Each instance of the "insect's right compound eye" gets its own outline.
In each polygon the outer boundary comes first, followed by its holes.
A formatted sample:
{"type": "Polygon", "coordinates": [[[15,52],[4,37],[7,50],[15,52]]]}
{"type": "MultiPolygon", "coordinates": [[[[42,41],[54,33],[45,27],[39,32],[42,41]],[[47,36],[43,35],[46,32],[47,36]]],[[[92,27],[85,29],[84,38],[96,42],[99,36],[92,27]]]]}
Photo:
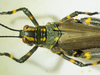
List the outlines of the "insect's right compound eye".
{"type": "Polygon", "coordinates": [[[29,28],[29,25],[25,25],[23,28],[23,30],[25,30],[29,28]]]}
{"type": "Polygon", "coordinates": [[[26,43],[29,41],[24,37],[23,36],[22,40],[25,44],[26,43]]]}

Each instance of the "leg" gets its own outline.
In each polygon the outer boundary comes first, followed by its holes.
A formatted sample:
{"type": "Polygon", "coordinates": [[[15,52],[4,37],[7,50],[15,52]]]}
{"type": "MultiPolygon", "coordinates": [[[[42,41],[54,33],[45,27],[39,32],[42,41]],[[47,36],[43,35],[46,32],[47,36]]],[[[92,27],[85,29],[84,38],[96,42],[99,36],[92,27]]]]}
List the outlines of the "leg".
{"type": "Polygon", "coordinates": [[[92,63],[86,64],[83,63],[74,59],[70,58],[66,56],[62,53],[58,53],[58,55],[59,55],[65,59],[71,62],[76,65],[81,66],[79,67],[83,67],[91,65],[95,65],[100,64],[100,61],[92,63]]]}
{"type": "Polygon", "coordinates": [[[76,11],[71,14],[67,16],[60,20],[60,22],[64,21],[71,18],[79,15],[80,14],[84,14],[88,15],[92,16],[90,15],[100,14],[99,12],[92,12],[94,13],[86,12],[82,12],[76,11]]]}
{"type": "Polygon", "coordinates": [[[0,12],[1,15],[9,14],[13,14],[19,11],[22,11],[28,16],[35,26],[39,26],[39,25],[34,17],[28,9],[23,7],[24,8],[20,8],[12,11],[4,12],[0,12]]]}
{"type": "Polygon", "coordinates": [[[81,20],[77,19],[73,19],[74,22],[77,23],[82,23],[81,20]]]}
{"type": "Polygon", "coordinates": [[[98,18],[87,17],[85,18],[81,18],[81,22],[82,22],[89,25],[89,24],[93,25],[100,26],[100,19],[98,18]]]}
{"type": "Polygon", "coordinates": [[[19,59],[16,58],[11,55],[12,54],[6,53],[0,53],[0,56],[3,56],[4,55],[9,57],[17,62],[22,63],[24,63],[33,53],[37,50],[38,46],[34,46],[27,54],[23,56],[19,59]]]}

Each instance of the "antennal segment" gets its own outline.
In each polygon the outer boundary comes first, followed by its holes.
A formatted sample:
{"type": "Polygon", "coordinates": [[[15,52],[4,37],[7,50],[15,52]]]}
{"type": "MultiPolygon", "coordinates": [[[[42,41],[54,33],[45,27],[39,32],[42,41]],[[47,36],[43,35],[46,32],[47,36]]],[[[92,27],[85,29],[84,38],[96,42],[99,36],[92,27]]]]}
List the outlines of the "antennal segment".
{"type": "Polygon", "coordinates": [[[13,29],[6,26],[0,23],[1,26],[10,30],[15,31],[21,31],[19,30],[13,29]]]}
{"type": "MultiPolygon", "coordinates": [[[[16,31],[20,32],[22,30],[18,30],[10,28],[0,23],[1,26],[8,29],[12,31],[16,31]]],[[[22,38],[19,36],[0,36],[0,38],[22,38]]]]}

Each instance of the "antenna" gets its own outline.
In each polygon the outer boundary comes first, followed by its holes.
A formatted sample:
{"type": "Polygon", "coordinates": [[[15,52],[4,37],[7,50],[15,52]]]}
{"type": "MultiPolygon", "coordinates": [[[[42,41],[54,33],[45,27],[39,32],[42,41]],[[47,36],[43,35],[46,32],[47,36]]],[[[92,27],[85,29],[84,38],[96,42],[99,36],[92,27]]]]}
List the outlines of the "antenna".
{"type": "MultiPolygon", "coordinates": [[[[22,30],[18,30],[10,28],[0,23],[0,27],[1,26],[8,29],[12,31],[16,31],[20,32],[22,30]]],[[[19,36],[0,36],[0,38],[9,38],[7,37],[14,38],[22,38],[19,36]]]]}

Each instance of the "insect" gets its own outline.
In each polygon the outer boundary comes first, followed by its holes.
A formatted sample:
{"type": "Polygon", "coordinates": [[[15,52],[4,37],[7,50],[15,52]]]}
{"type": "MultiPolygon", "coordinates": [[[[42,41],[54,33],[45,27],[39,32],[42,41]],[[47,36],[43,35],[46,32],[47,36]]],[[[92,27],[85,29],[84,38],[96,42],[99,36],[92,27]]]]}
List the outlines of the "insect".
{"type": "Polygon", "coordinates": [[[100,14],[99,12],[92,12],[94,13],[88,12],[82,12],[76,11],[60,20],[61,21],[55,22],[51,22],[53,23],[48,22],[45,26],[40,26],[34,17],[28,9],[24,7],[11,11],[5,12],[0,12],[1,15],[12,14],[13,14],[19,11],[23,11],[25,13],[35,26],[35,27],[27,25],[26,24],[23,28],[23,30],[18,30],[10,28],[2,24],[0,24],[2,26],[10,30],[19,32],[19,36],[0,36],[0,38],[5,38],[9,37],[16,38],[22,38],[22,41],[27,44],[31,46],[34,44],[36,45],[26,54],[19,59],[15,58],[15,57],[8,53],[0,53],[0,56],[2,56],[4,55],[9,57],[17,62],[22,63],[26,61],[37,49],[39,47],[44,47],[49,49],[54,53],[58,54],[59,55],[63,58],[81,67],[92,65],[95,65],[100,64],[100,61],[92,63],[89,63],[85,64],[77,60],[70,58],[69,56],[79,57],[89,59],[91,60],[96,58],[100,58],[100,19],[91,17],[87,17],[79,19],[73,19],[73,17],[78,16],[80,14],[85,14],[91,16],[96,14],[100,14]]]}

